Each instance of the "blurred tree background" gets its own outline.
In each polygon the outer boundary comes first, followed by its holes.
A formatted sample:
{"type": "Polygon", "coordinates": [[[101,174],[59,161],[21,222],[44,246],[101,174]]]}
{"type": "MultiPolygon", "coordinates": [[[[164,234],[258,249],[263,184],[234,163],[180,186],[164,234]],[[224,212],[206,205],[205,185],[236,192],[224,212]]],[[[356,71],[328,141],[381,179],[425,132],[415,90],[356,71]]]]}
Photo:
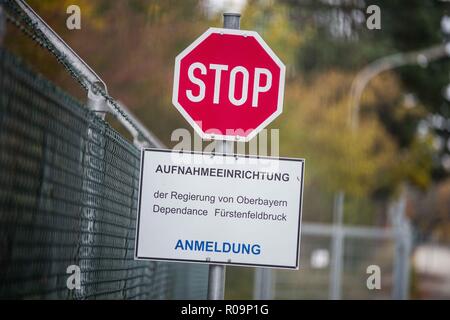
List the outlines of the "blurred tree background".
{"type": "MultiPolygon", "coordinates": [[[[432,206],[417,206],[417,202],[431,198],[429,192],[438,193],[448,204],[450,197],[448,174],[450,167],[450,108],[444,93],[449,82],[450,62],[448,58],[406,66],[382,73],[370,81],[362,96],[359,125],[354,131],[349,124],[349,110],[351,86],[356,74],[368,64],[387,55],[424,49],[444,43],[441,21],[450,8],[449,2],[434,0],[243,0],[241,28],[257,30],[288,67],[284,112],[269,128],[280,128],[280,156],[305,157],[307,166],[304,211],[304,221],[331,222],[333,195],[342,190],[346,194],[345,221],[352,224],[387,225],[386,206],[390,199],[397,197],[405,185],[414,193],[414,201],[409,201],[409,213],[421,237],[434,237],[450,242],[450,212],[439,210],[432,206]],[[381,8],[381,30],[369,30],[365,24],[369,15],[365,9],[374,3],[381,8]]],[[[171,103],[174,57],[210,26],[221,27],[222,23],[219,1],[211,0],[94,0],[28,0],[30,4],[107,83],[110,94],[128,106],[148,128],[170,147],[176,143],[170,140],[173,129],[184,128],[193,131],[171,103]],[[66,7],[72,4],[80,5],[82,30],[67,30],[66,25],[66,7]]],[[[33,64],[35,68],[83,101],[85,95],[62,68],[56,65],[52,56],[33,42],[27,41],[19,31],[11,27],[6,40],[7,47],[33,64]]],[[[231,282],[243,279],[230,277],[231,282]]],[[[231,290],[230,297],[239,297],[231,290]]]]}

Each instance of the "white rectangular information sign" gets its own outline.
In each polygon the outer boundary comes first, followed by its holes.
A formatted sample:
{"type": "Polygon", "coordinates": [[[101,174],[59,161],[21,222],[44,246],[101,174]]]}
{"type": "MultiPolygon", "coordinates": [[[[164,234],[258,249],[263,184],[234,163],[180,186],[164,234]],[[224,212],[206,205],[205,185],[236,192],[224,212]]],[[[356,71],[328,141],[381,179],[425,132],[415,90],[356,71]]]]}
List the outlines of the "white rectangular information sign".
{"type": "Polygon", "coordinates": [[[141,170],[135,255],[135,259],[145,259],[171,261],[208,263],[295,269],[299,268],[301,214],[303,189],[304,159],[260,157],[175,151],[155,149],[142,149],[141,170]]]}

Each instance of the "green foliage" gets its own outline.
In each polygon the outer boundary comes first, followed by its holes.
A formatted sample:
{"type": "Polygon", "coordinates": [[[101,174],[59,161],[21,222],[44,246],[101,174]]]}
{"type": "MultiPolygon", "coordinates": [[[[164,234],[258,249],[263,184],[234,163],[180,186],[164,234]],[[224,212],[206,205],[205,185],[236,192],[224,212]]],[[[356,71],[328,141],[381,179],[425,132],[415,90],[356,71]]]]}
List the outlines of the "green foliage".
{"type": "MultiPolygon", "coordinates": [[[[282,0],[281,2],[289,6],[291,19],[296,29],[304,31],[307,35],[298,51],[297,59],[298,69],[306,78],[327,72],[331,69],[349,72],[355,72],[376,59],[398,52],[409,52],[434,46],[443,42],[444,36],[440,25],[442,17],[450,12],[450,4],[443,1],[430,1],[414,0],[406,2],[397,0],[353,1],[340,0],[334,1],[282,0]],[[368,16],[365,8],[370,4],[378,5],[381,10],[381,30],[368,30],[364,21],[368,16]]],[[[445,118],[450,116],[450,106],[443,96],[443,91],[449,82],[450,64],[449,59],[442,59],[430,63],[424,68],[414,65],[396,69],[404,91],[414,93],[423,108],[429,112],[444,114],[445,118]]],[[[426,113],[396,117],[395,111],[399,103],[394,106],[385,104],[381,100],[371,105],[376,109],[382,124],[396,140],[402,148],[407,148],[414,141],[417,123],[426,113]]],[[[446,141],[449,136],[448,132],[438,132],[446,141]]],[[[443,173],[436,165],[433,170],[443,173]]]]}
{"type": "Polygon", "coordinates": [[[281,124],[282,141],[286,141],[283,151],[289,154],[294,153],[301,153],[307,160],[309,175],[309,179],[323,181],[322,187],[332,193],[342,189],[351,195],[359,196],[369,194],[377,188],[377,177],[380,172],[390,166],[393,161],[395,146],[376,119],[367,120],[362,123],[357,131],[351,129],[348,122],[348,93],[351,81],[351,75],[333,72],[319,76],[307,84],[300,82],[290,84],[286,94],[285,106],[291,116],[281,124]]]}
{"type": "Polygon", "coordinates": [[[295,30],[294,26],[289,17],[289,9],[286,5],[276,4],[272,1],[259,2],[253,1],[247,7],[243,14],[242,29],[256,30],[264,39],[268,43],[270,47],[275,49],[278,56],[288,68],[288,72],[293,72],[295,67],[295,62],[299,47],[302,42],[303,35],[295,30]]]}

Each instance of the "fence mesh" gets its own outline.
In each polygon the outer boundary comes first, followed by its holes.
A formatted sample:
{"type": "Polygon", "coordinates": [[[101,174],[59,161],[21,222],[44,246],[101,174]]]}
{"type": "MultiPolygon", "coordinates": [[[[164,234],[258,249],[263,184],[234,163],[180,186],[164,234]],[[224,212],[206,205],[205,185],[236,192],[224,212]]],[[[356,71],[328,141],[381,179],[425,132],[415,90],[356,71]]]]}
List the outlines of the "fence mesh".
{"type": "Polygon", "coordinates": [[[0,50],[0,298],[117,299],[202,298],[206,297],[207,271],[203,266],[134,261],[133,257],[138,187],[140,153],[105,122],[78,102],[41,77],[35,74],[16,58],[4,50],[0,50]],[[79,266],[81,271],[81,289],[69,290],[66,283],[69,276],[66,269],[71,265],[79,266]],[[195,281],[195,289],[188,292],[182,288],[191,287],[189,281],[195,281]]]}
{"type": "MultiPolygon", "coordinates": [[[[343,254],[340,258],[342,262],[342,274],[339,299],[391,299],[395,297],[393,292],[395,284],[394,273],[394,267],[395,243],[393,238],[382,239],[354,237],[346,236],[344,240],[343,254]],[[378,265],[383,272],[381,276],[381,290],[369,290],[366,283],[369,276],[366,268],[371,265],[378,265]]],[[[331,235],[308,235],[308,225],[303,225],[302,229],[301,258],[301,272],[283,271],[276,271],[274,277],[274,298],[279,299],[330,299],[332,296],[330,292],[333,279],[331,275],[331,261],[333,253],[331,235]]]]}

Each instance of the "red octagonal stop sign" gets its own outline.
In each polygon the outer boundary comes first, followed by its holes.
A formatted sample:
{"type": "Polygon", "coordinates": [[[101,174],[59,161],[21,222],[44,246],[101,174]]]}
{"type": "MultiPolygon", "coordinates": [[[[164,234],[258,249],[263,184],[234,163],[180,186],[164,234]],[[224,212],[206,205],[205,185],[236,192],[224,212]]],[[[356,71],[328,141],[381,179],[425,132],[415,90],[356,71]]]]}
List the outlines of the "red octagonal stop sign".
{"type": "Polygon", "coordinates": [[[181,53],[176,57],[175,64],[173,92],[172,102],[175,106],[194,128],[202,138],[231,140],[240,139],[248,141],[273,120],[282,112],[285,72],[285,66],[257,33],[253,31],[214,28],[210,28],[181,53]]]}

